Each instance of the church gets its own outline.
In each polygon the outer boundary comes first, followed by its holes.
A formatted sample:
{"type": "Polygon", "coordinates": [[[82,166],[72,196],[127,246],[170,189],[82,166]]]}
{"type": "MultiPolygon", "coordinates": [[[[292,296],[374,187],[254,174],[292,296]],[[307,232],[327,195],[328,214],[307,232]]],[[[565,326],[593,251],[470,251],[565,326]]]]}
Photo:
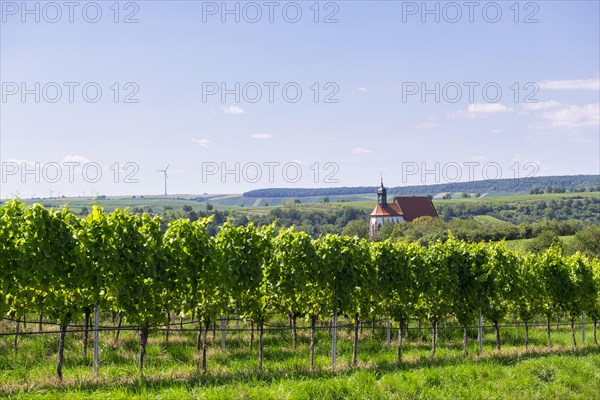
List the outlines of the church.
{"type": "Polygon", "coordinates": [[[428,196],[401,196],[395,197],[392,203],[388,205],[387,198],[387,189],[383,186],[383,179],[377,193],[377,204],[370,215],[370,234],[371,238],[376,237],[382,226],[386,223],[394,224],[399,223],[409,222],[419,217],[426,216],[437,217],[438,215],[432,202],[428,196]]]}

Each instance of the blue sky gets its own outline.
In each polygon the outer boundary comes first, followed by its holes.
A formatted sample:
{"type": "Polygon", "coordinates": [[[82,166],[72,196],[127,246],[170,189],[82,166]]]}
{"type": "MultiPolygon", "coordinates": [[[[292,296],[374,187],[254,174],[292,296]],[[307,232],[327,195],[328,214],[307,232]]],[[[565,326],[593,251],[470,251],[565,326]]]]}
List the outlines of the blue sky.
{"type": "Polygon", "coordinates": [[[143,1],[118,3],[118,16],[113,2],[77,2],[72,11],[61,3],[27,2],[27,13],[20,2],[2,1],[0,79],[2,83],[0,159],[2,163],[0,197],[111,194],[161,194],[163,177],[157,170],[169,165],[169,193],[237,193],[265,187],[314,187],[376,185],[381,173],[389,186],[501,177],[598,173],[600,168],[600,10],[598,1],[478,2],[406,2],[400,1],[262,2],[143,1]],[[95,103],[96,89],[103,91],[95,103]]]}

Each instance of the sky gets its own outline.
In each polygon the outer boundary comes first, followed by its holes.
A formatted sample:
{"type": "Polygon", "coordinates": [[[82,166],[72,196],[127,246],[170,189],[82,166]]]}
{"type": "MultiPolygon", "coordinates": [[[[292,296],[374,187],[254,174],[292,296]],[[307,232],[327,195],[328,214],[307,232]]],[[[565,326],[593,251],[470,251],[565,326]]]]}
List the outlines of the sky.
{"type": "Polygon", "coordinates": [[[408,2],[404,1],[249,1],[18,2],[1,0],[0,5],[0,166],[0,198],[70,196],[163,194],[163,171],[168,165],[168,194],[238,193],[268,187],[313,187],[376,186],[382,176],[387,187],[547,175],[598,174],[600,170],[600,13],[599,1],[408,2]]]}

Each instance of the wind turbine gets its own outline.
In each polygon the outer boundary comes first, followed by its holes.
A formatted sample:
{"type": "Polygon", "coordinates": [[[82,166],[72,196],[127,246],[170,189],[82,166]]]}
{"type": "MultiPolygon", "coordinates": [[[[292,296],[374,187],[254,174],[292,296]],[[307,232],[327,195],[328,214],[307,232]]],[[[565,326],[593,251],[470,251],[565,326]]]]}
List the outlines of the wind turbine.
{"type": "Polygon", "coordinates": [[[161,170],[157,170],[157,172],[162,172],[164,175],[164,183],[165,197],[167,194],[167,177],[168,179],[167,171],[170,165],[167,165],[165,169],[161,170]]]}

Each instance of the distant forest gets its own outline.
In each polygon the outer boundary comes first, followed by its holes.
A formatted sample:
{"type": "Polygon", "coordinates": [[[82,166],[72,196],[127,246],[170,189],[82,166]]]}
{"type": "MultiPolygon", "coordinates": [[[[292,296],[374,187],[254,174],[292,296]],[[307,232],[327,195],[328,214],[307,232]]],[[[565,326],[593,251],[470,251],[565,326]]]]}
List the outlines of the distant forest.
{"type": "MultiPolygon", "coordinates": [[[[584,189],[596,191],[600,190],[600,175],[570,175],[566,176],[547,176],[527,178],[490,180],[413,186],[395,187],[388,188],[388,192],[398,195],[433,195],[443,192],[494,193],[526,193],[542,191],[546,188],[563,188],[567,191],[580,191],[584,189]]],[[[276,188],[252,190],[243,194],[244,197],[258,198],[265,197],[298,197],[370,194],[376,192],[377,187],[372,186],[368,187],[313,188],[276,188]]]]}

